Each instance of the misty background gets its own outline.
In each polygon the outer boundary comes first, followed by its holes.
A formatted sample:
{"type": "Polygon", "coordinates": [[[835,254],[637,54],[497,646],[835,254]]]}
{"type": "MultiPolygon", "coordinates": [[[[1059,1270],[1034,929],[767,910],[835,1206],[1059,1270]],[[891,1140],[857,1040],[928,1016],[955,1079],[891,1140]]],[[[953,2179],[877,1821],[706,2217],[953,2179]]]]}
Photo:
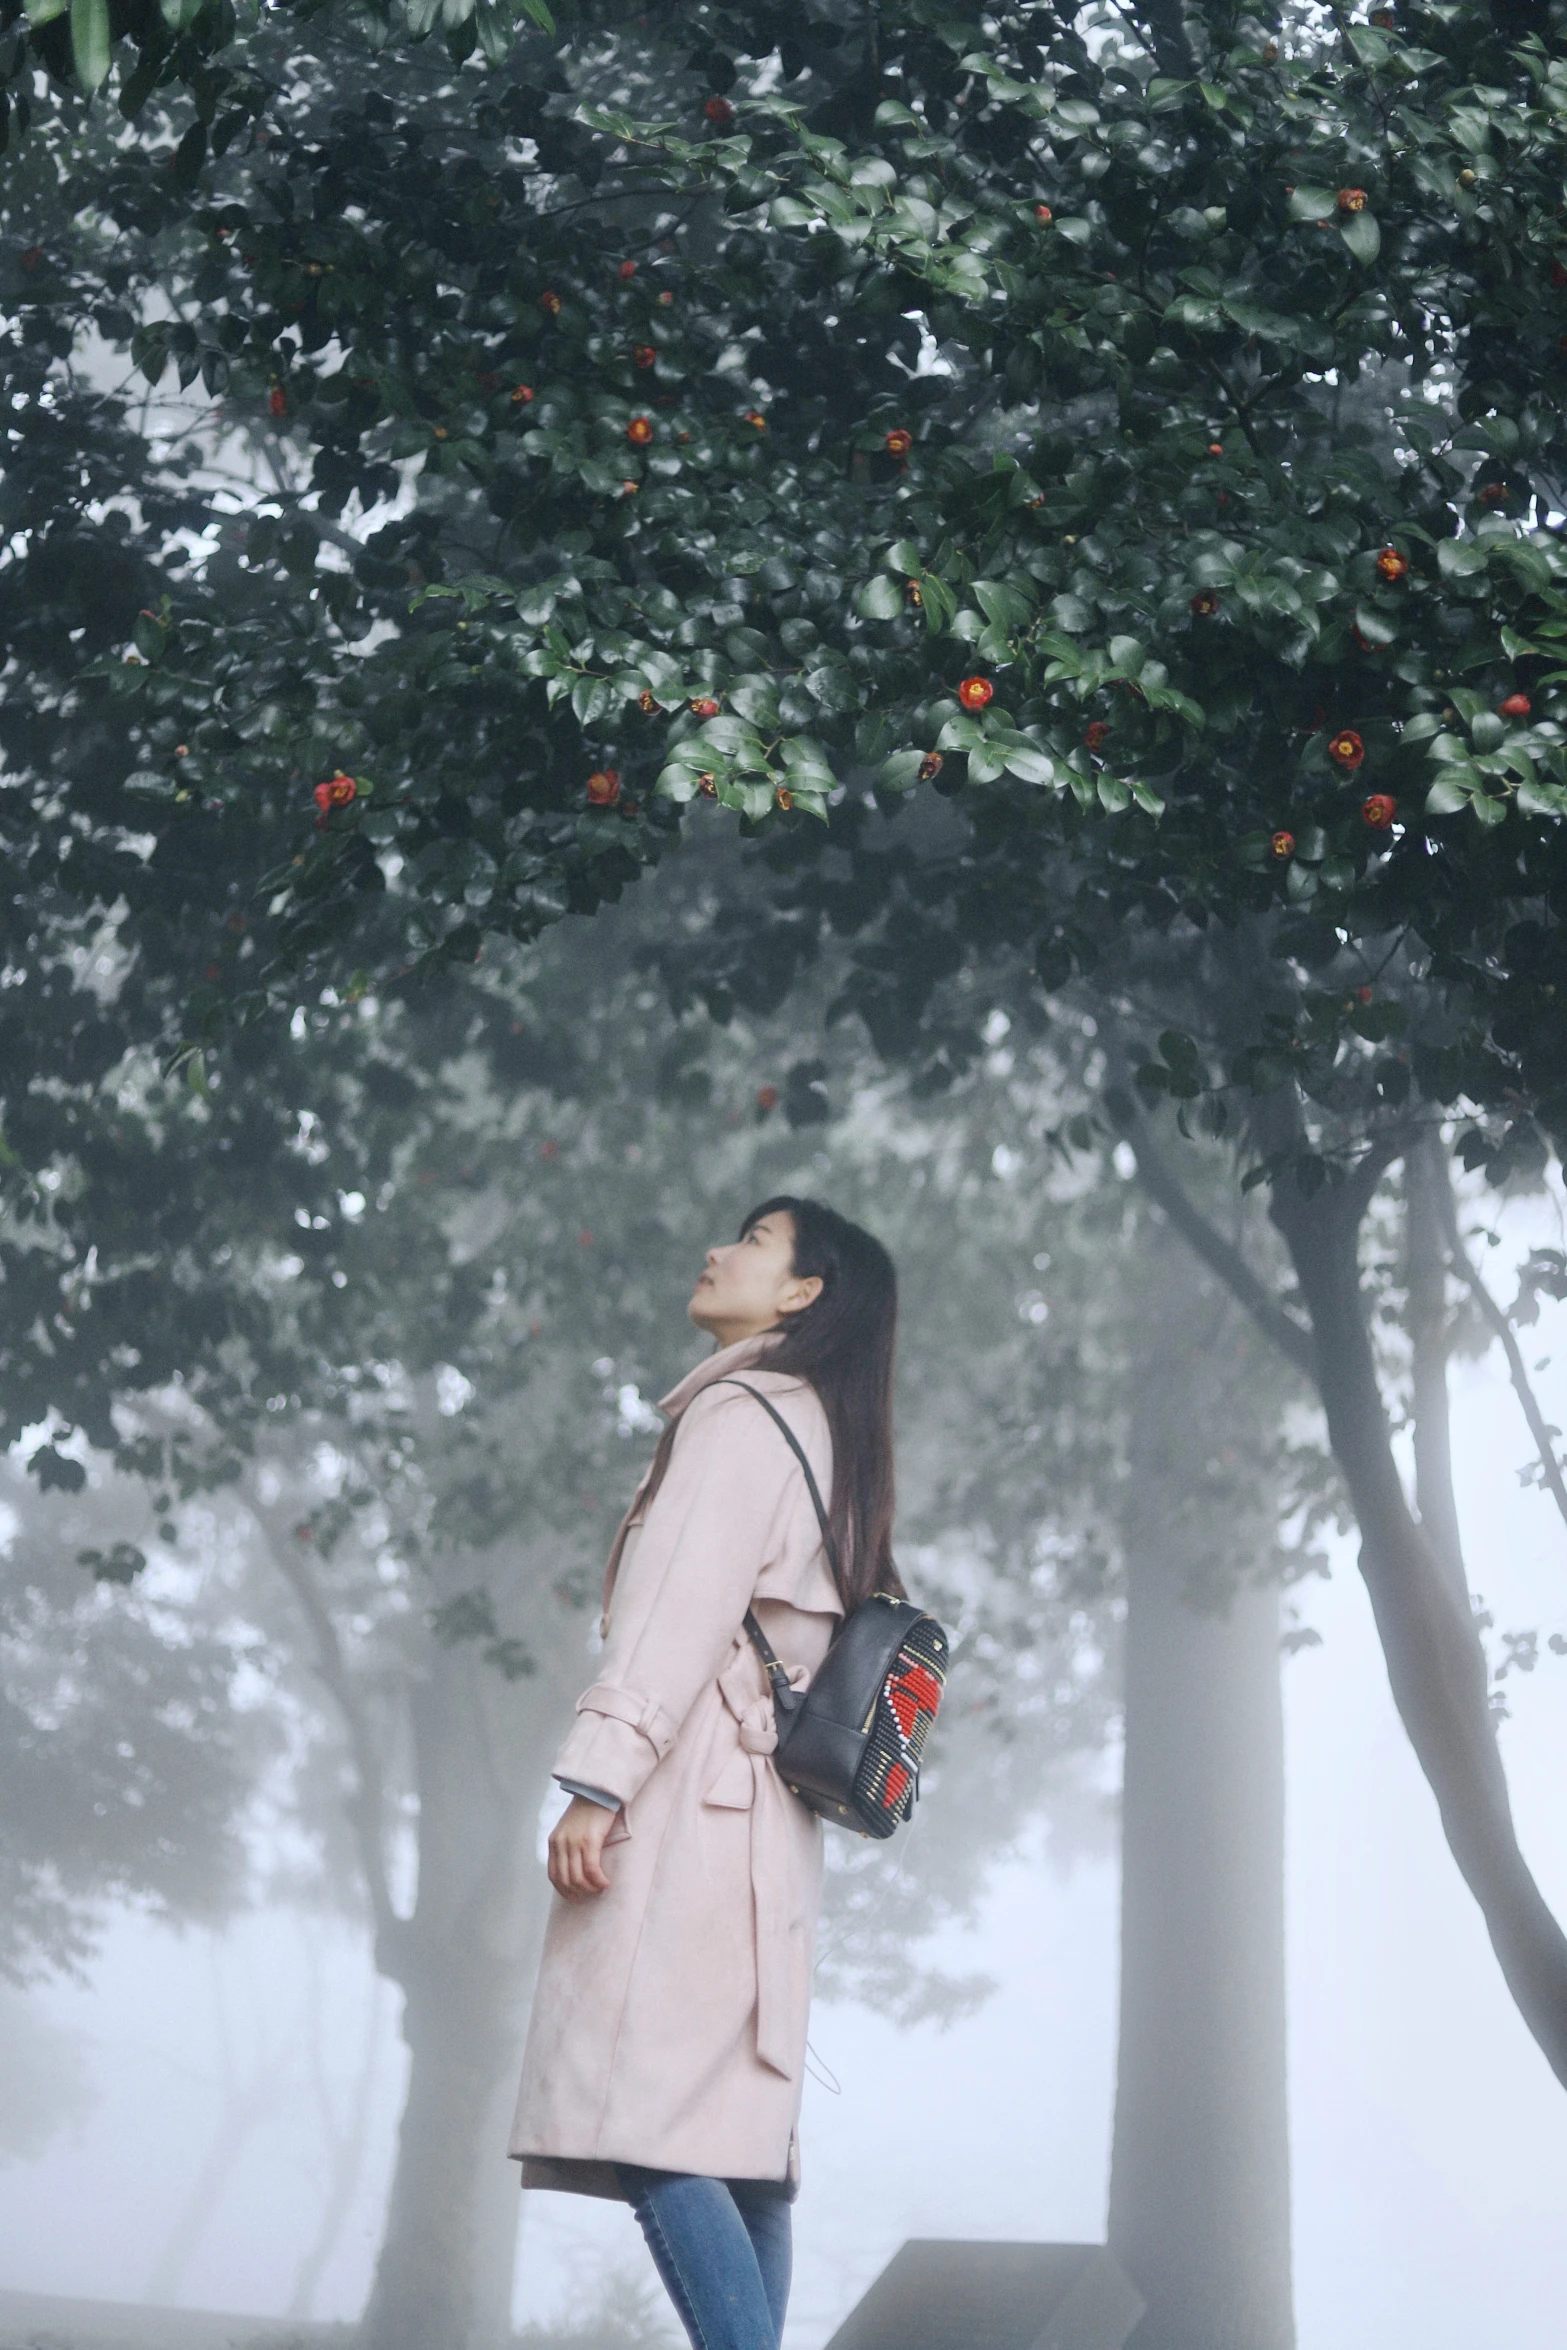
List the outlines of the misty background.
{"type": "MultiPolygon", "coordinates": [[[[1148,1201],[1126,1146],[1062,1152],[1045,1186],[1021,1149],[1096,1083],[1097,1021],[1071,1005],[1042,1027],[992,1013],[986,1061],[934,1099],[889,1079],[849,1028],[751,1010],[669,1013],[648,954],[725,875],[722,860],[645,884],[636,901],[475,977],[456,1006],[354,1003],[298,1024],[296,1168],[327,1171],[312,1205],[249,1200],[201,1278],[245,1300],[247,1349],[276,1377],[242,1454],[213,1453],[230,1400],[180,1383],[126,1405],[126,1429],[177,1429],[206,1466],[153,1500],[81,1447],[82,1489],[38,1494],[13,1458],[4,1496],[6,1717],[13,1793],[13,1982],[0,2004],[8,2098],[0,2141],[0,2285],[13,2291],[351,2323],[384,2256],[411,2056],[398,2031],[403,1999],[455,2000],[452,1950],[417,1922],[483,1828],[484,1950],[461,1997],[495,2112],[464,2108],[493,2318],[539,2343],[634,2345],[672,2338],[628,2214],[572,2197],[529,2195],[513,2255],[514,2173],[502,2153],[544,1886],[549,1759],[589,1660],[602,1547],[653,1438],[652,1398],[701,1350],[681,1311],[702,1251],[767,1191],[807,1188],[868,1221],[895,1249],[905,1285],[900,1408],[904,1572],[957,1633],[953,1683],[915,1829],[888,1849],[834,1848],[805,2111],[791,2350],[816,2350],[907,2235],[1103,2240],[1117,2080],[1123,1657],[1129,1587],[1151,1574],[1167,1615],[1141,1670],[1155,1697],[1200,1658],[1224,1771],[1213,1816],[1154,1823],[1167,1848],[1246,1814],[1255,1903],[1212,1923],[1210,1968],[1242,1951],[1230,2054],[1244,2077],[1271,2080],[1268,1831],[1267,1694],[1282,1685],[1288,2146],[1296,2314],[1301,2350],[1543,2350],[1557,2338],[1567,2110],[1506,1994],[1394,1710],[1314,1408],[1148,1201]],[[116,1543],[146,1562],[118,1578],[116,1543]]],[[[1543,1491],[1501,1353],[1448,1282],[1453,1484],[1523,1843],[1549,1900],[1566,1905],[1567,1531],[1543,1491]]],[[[1460,1203],[1497,1295],[1564,1230],[1556,1170],[1460,1203]]],[[[1377,1210],[1378,1343],[1395,1400],[1407,1373],[1404,1190],[1395,1172],[1377,1210]]],[[[1521,1331],[1546,1419],[1567,1422],[1567,1377],[1548,1295],[1521,1331]]],[[[458,2063],[413,2028],[426,2096],[456,2108],[458,2063]]],[[[1194,1184],[1220,1153],[1187,1145],[1194,1184]]],[[[1260,1212],[1242,1235],[1268,1261],[1260,1212]]]]}

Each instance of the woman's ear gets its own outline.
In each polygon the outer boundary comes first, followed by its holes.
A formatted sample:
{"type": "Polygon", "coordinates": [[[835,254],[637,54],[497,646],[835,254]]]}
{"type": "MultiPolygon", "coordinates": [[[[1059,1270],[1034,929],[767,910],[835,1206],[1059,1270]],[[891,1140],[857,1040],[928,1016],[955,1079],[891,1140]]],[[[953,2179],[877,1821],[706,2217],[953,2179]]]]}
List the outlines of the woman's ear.
{"type": "Polygon", "coordinates": [[[823,1278],[817,1275],[794,1279],[780,1306],[780,1312],[790,1316],[802,1313],[810,1307],[822,1293],[824,1285],[823,1278]]]}

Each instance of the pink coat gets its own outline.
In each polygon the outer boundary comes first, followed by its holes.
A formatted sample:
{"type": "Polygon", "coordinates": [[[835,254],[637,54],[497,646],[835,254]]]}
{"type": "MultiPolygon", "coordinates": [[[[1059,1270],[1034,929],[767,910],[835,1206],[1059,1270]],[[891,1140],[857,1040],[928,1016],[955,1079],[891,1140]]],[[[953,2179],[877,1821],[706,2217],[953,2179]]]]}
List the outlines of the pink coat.
{"type": "Polygon", "coordinates": [[[806,1483],[787,1442],[757,1401],[716,1381],[737,1370],[776,1404],[804,1447],[825,1499],[831,1492],[831,1441],[822,1405],[805,1382],[753,1367],[769,1345],[755,1339],[716,1352],[663,1399],[662,1410],[682,1423],[663,1484],[624,1549],[598,1672],[554,1767],[559,1774],[622,1798],[604,1856],[611,1889],[581,1905],[552,1901],[509,2151],[524,2162],[523,2184],[615,2195],[614,2162],[730,2178],[793,2178],[821,1873],[821,1823],[785,1789],[771,1760],[776,1729],[766,1677],[741,1624],[750,1605],[795,1683],[804,1686],[825,1655],[841,1610],[806,1483]]]}

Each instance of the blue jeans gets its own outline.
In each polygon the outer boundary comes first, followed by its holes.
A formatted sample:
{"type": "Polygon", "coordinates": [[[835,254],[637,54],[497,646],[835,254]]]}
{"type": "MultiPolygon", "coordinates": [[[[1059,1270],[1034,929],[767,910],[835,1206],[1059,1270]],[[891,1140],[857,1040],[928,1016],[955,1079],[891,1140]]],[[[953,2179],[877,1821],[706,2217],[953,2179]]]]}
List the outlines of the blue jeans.
{"type": "Polygon", "coordinates": [[[619,2175],[662,2279],[695,2350],[780,2350],[792,2263],[790,2205],[784,2188],[762,2181],[717,2178],[620,2166],[619,2175]]]}

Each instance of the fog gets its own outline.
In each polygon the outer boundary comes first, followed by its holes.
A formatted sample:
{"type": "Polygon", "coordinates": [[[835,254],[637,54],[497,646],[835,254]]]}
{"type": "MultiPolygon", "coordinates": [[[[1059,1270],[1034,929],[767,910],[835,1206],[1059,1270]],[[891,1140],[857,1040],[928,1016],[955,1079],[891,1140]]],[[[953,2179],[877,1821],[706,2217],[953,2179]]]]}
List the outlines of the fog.
{"type": "MultiPolygon", "coordinates": [[[[1511,2005],[1393,1708],[1350,1541],[1331,1543],[1331,1575],[1304,1586],[1302,1619],[1322,1637],[1286,1664],[1289,2068],[1297,2313],[1302,2350],[1462,2350],[1478,2339],[1543,2350],[1560,2340],[1560,2253],[1567,2206],[1567,2105],[1511,2005]]],[[[283,2315],[319,2226],[331,2134],[351,2128],[362,2095],[365,2152],[349,2212],[315,2290],[313,2316],[351,2321],[364,2301],[382,2218],[403,2076],[393,1997],[370,1970],[362,1935],[330,1916],[267,1905],[218,1931],[178,1930],[119,1913],[81,1986],[48,1985],[28,2005],[52,2062],[78,2055],[83,2101],[45,2151],[0,2171],[0,2281],[11,2290],[283,2315]],[[230,2156],[198,2219],[190,2203],[216,2147],[230,2156]]],[[[989,1868],[974,1917],[938,1931],[927,1953],[960,1973],[979,1966],[996,1986],[975,2012],[952,2023],[895,2024],[851,2001],[827,2000],[814,2013],[790,2350],[816,2350],[904,2237],[921,2234],[1091,2240],[1103,2237],[1115,2059],[1117,1919],[1113,1749],[1053,1825],[1046,1809],[989,1868]]],[[[1473,1576],[1499,1626],[1567,1627],[1567,1531],[1515,1474],[1528,1444],[1496,1356],[1454,1371],[1455,1479],[1473,1576]]],[[[663,2326],[630,2216],[615,2207],[538,2193],[525,2199],[514,2308],[517,2325],[549,2328],[601,2303],[608,2278],[653,2333],[663,2326]]],[[[1545,1649],[1538,1672],[1510,1677],[1503,1743],[1526,1850],[1558,1912],[1567,1904],[1565,1664],[1545,1649]]],[[[894,1873],[911,1863],[942,1797],[938,1784],[907,1844],[879,1861],[894,1873]]],[[[1567,1420],[1567,1376],[1540,1376],[1547,1414],[1567,1420]]]]}

